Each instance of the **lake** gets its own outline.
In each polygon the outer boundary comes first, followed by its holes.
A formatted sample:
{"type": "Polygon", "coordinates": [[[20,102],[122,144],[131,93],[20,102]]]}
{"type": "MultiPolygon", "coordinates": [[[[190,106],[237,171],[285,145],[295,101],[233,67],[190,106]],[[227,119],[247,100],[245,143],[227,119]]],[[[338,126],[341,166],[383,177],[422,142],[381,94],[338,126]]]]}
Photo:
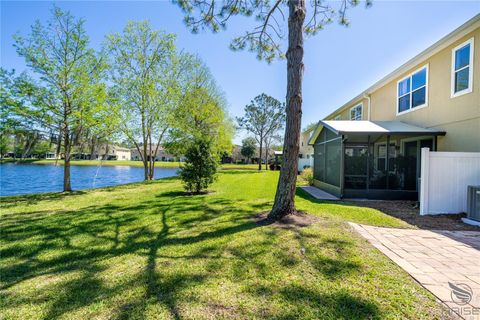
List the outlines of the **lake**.
{"type": "MultiPolygon", "coordinates": [[[[47,165],[23,164],[5,163],[7,164],[0,164],[0,196],[7,196],[48,192],[58,192],[63,190],[63,166],[47,165]]],[[[118,166],[112,166],[71,166],[71,185],[74,190],[78,190],[120,185],[135,182],[139,182],[144,180],[144,171],[143,167],[118,166]]],[[[177,168],[155,168],[155,179],[170,177],[177,175],[177,168]]]]}

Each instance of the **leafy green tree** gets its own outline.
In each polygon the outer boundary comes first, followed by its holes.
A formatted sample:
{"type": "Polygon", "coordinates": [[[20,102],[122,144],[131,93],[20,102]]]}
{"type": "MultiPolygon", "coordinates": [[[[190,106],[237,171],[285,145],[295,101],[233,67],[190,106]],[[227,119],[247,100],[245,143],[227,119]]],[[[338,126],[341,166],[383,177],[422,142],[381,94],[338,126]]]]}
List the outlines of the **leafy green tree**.
{"type": "MultiPolygon", "coordinates": [[[[237,118],[238,125],[254,135],[254,137],[259,145],[259,159],[262,159],[262,152],[266,137],[278,131],[283,125],[285,116],[285,105],[276,99],[263,93],[255,98],[250,104],[245,107],[245,116],[237,118]]],[[[258,164],[258,170],[262,170],[262,161],[260,160],[258,164]]],[[[268,149],[266,154],[268,154],[268,149]]]]}
{"type": "Polygon", "coordinates": [[[183,181],[185,189],[189,192],[199,193],[208,188],[208,186],[215,181],[215,176],[218,165],[218,158],[213,149],[211,141],[205,138],[195,138],[189,145],[185,154],[185,163],[181,169],[180,176],[183,181]]]}
{"type": "Polygon", "coordinates": [[[97,106],[97,99],[104,90],[104,85],[101,81],[104,68],[103,60],[89,46],[89,39],[85,31],[83,19],[77,19],[68,12],[62,10],[55,6],[52,11],[52,18],[44,25],[38,21],[33,25],[30,34],[25,38],[19,35],[15,35],[15,46],[19,55],[24,58],[29,68],[37,75],[38,83],[25,80],[22,92],[31,102],[22,105],[26,114],[40,115],[42,122],[60,126],[60,131],[63,137],[65,163],[63,191],[71,191],[70,167],[71,153],[75,140],[89,124],[89,120],[92,109],[97,106]]]}
{"type": "Polygon", "coordinates": [[[248,137],[242,140],[241,154],[245,157],[247,158],[247,163],[249,163],[252,157],[255,155],[256,149],[257,144],[255,138],[251,137],[248,137]]]}
{"type": "Polygon", "coordinates": [[[234,135],[234,126],[226,110],[226,101],[223,94],[215,81],[208,68],[198,57],[188,54],[182,54],[180,58],[179,67],[180,72],[177,78],[178,105],[175,108],[174,118],[172,116],[171,128],[168,134],[167,148],[174,154],[185,154],[186,148],[192,140],[199,139],[207,139],[211,141],[214,152],[218,155],[231,151],[232,145],[231,141],[234,135]]]}
{"type": "Polygon", "coordinates": [[[32,149],[32,154],[37,156],[40,157],[44,156],[47,152],[51,151],[51,147],[52,147],[50,142],[44,139],[41,139],[32,149]]]}
{"type": "Polygon", "coordinates": [[[0,134],[0,159],[3,159],[4,155],[8,152],[8,150],[12,143],[11,136],[7,134],[3,131],[1,131],[0,134]]]}
{"type": "MultiPolygon", "coordinates": [[[[192,0],[174,0],[185,12],[185,23],[194,32],[206,29],[216,32],[226,28],[228,20],[235,16],[254,17],[259,24],[252,30],[234,39],[231,44],[232,50],[241,50],[246,49],[255,53],[259,59],[264,59],[270,62],[276,57],[287,57],[286,123],[283,152],[284,156],[273,207],[269,215],[269,219],[279,219],[286,215],[295,212],[295,196],[301,123],[302,105],[302,87],[304,66],[303,62],[304,50],[304,34],[314,35],[326,25],[337,18],[342,25],[349,25],[346,15],[347,9],[358,4],[360,0],[343,0],[336,2],[330,2],[318,0],[309,2],[311,10],[307,17],[307,5],[305,0],[244,1],[192,0]],[[282,11],[288,8],[288,20],[287,27],[288,33],[287,50],[282,49],[286,34],[282,31],[287,15],[282,11]],[[334,9],[333,4],[339,6],[334,9]]],[[[367,7],[371,4],[371,0],[365,0],[367,7]]]]}
{"type": "Polygon", "coordinates": [[[38,93],[39,88],[34,84],[33,80],[24,73],[17,76],[13,70],[9,71],[2,68],[0,70],[0,82],[1,86],[0,91],[0,129],[2,136],[6,137],[10,136],[14,143],[9,145],[10,151],[14,151],[15,155],[19,154],[21,159],[23,159],[33,154],[37,144],[41,142],[44,137],[48,135],[51,128],[49,115],[42,112],[40,108],[33,107],[31,103],[36,101],[35,95],[38,93]]]}
{"type": "Polygon", "coordinates": [[[122,33],[117,33],[107,36],[105,44],[105,50],[109,57],[111,90],[110,97],[115,116],[119,121],[122,132],[135,147],[139,153],[144,166],[144,180],[152,180],[154,175],[155,157],[170,125],[174,108],[177,104],[176,80],[178,76],[178,70],[176,66],[175,35],[152,29],[150,22],[131,22],[127,23],[122,33]]]}

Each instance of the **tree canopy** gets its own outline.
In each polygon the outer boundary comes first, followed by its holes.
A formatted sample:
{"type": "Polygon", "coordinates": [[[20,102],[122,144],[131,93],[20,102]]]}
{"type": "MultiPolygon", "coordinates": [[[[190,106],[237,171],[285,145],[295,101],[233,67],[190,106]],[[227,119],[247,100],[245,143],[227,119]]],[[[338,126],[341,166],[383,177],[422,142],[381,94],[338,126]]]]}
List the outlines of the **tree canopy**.
{"type": "Polygon", "coordinates": [[[170,126],[170,122],[175,104],[174,82],[176,78],[176,62],[175,35],[152,29],[150,22],[145,21],[139,22],[129,21],[122,33],[116,33],[108,35],[105,42],[105,49],[109,64],[109,79],[112,84],[110,91],[110,102],[113,108],[115,116],[120,120],[120,128],[123,133],[136,148],[144,164],[144,180],[153,180],[155,157],[166,133],[170,126]]]}
{"type": "Polygon", "coordinates": [[[17,53],[24,58],[28,68],[38,77],[37,82],[22,76],[21,83],[16,86],[21,103],[16,110],[31,117],[43,125],[49,125],[57,128],[58,134],[63,136],[65,164],[64,179],[64,191],[71,191],[70,176],[70,161],[72,146],[84,130],[91,125],[91,121],[95,112],[104,105],[102,101],[105,96],[105,84],[101,81],[105,67],[102,57],[89,46],[89,40],[84,27],[84,20],[76,18],[69,13],[55,6],[52,11],[52,17],[45,25],[38,21],[32,26],[30,33],[26,38],[18,34],[14,36],[17,53]]]}
{"type": "Polygon", "coordinates": [[[232,147],[232,140],[235,128],[226,108],[226,101],[223,93],[218,86],[206,65],[196,56],[189,54],[184,54],[180,55],[179,70],[181,70],[177,79],[179,97],[174,117],[172,119],[172,126],[169,131],[166,145],[168,149],[177,154],[183,154],[186,150],[189,141],[197,139],[206,138],[211,139],[212,149],[218,155],[226,152],[230,152],[232,147]]]}
{"type": "Polygon", "coordinates": [[[251,137],[247,137],[242,140],[241,152],[241,156],[242,155],[247,158],[247,162],[254,156],[256,151],[257,145],[255,138],[251,137]]]}
{"type": "MultiPolygon", "coordinates": [[[[272,136],[283,126],[285,119],[285,104],[274,98],[263,93],[254,98],[251,103],[246,106],[244,110],[245,113],[243,117],[238,117],[237,121],[240,128],[243,128],[252,134],[256,140],[259,146],[259,158],[261,159],[263,154],[262,151],[267,138],[272,136]]],[[[261,170],[261,161],[259,161],[259,170],[261,170]]]]}

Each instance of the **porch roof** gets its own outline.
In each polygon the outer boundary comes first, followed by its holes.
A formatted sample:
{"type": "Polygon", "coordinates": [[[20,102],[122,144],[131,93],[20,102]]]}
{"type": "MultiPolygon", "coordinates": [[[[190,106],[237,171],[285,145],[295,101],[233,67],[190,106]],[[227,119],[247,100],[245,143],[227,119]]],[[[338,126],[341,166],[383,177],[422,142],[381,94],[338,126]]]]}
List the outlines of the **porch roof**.
{"type": "Polygon", "coordinates": [[[352,120],[348,121],[340,120],[321,120],[318,124],[316,129],[309,141],[309,144],[313,144],[321,131],[324,127],[337,134],[379,134],[402,135],[444,135],[447,133],[442,130],[421,127],[399,121],[356,121],[352,120]]]}

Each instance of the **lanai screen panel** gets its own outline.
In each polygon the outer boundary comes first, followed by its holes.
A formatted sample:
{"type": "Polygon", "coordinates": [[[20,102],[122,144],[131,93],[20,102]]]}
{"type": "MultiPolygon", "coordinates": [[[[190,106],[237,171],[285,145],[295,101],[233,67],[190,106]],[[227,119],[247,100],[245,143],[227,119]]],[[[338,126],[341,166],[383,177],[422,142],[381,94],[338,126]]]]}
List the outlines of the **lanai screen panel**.
{"type": "Polygon", "coordinates": [[[314,175],[315,179],[334,186],[340,187],[341,175],[341,163],[342,141],[342,137],[324,127],[320,133],[314,145],[314,175]]]}

